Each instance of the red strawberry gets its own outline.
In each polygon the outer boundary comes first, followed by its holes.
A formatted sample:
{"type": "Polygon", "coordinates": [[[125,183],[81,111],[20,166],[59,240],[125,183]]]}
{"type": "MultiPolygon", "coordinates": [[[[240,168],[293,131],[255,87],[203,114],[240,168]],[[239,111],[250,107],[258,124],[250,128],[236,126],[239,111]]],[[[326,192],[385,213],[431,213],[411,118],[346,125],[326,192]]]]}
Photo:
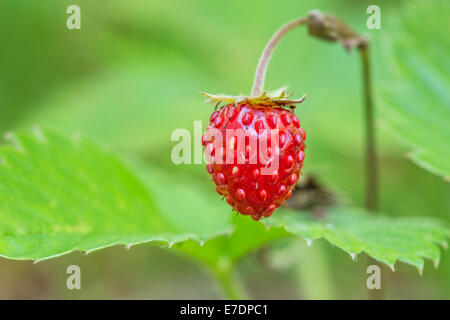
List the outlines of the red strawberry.
{"type": "Polygon", "coordinates": [[[303,102],[304,98],[290,100],[284,89],[278,94],[268,94],[264,90],[264,83],[267,66],[274,49],[279,41],[287,32],[295,27],[306,23],[308,19],[300,18],[287,23],[274,34],[267,44],[261,55],[256,71],[251,96],[214,95],[203,93],[211,102],[228,104],[211,115],[208,128],[202,139],[202,143],[205,147],[206,156],[211,155],[212,159],[206,167],[216,185],[216,191],[223,196],[233,209],[245,215],[250,215],[253,219],[258,220],[263,216],[268,217],[292,195],[292,191],[300,175],[305,154],[304,149],[305,131],[301,129],[299,121],[292,111],[295,104],[303,102]],[[290,106],[290,111],[284,108],[290,106]]]}
{"type": "Polygon", "coordinates": [[[219,130],[223,138],[222,143],[216,143],[206,132],[202,138],[202,143],[213,157],[212,163],[208,163],[206,167],[216,185],[216,191],[223,196],[233,209],[245,215],[250,215],[253,219],[258,220],[263,216],[268,217],[292,195],[292,191],[298,179],[303,164],[306,133],[300,126],[299,120],[291,110],[287,110],[281,107],[244,103],[238,104],[229,104],[212,114],[207,132],[213,129],[219,130]],[[278,168],[269,169],[272,163],[267,161],[266,154],[273,159],[278,156],[278,168]],[[278,143],[272,144],[269,135],[278,133],[278,143]],[[238,148],[239,134],[238,128],[242,133],[249,138],[242,137],[240,148],[238,148]],[[267,145],[261,145],[263,138],[267,140],[267,145]],[[253,137],[257,145],[251,142],[253,137]],[[227,137],[227,130],[232,133],[227,137]],[[266,150],[258,150],[263,146],[266,150]],[[267,172],[263,173],[264,167],[267,172]]]}

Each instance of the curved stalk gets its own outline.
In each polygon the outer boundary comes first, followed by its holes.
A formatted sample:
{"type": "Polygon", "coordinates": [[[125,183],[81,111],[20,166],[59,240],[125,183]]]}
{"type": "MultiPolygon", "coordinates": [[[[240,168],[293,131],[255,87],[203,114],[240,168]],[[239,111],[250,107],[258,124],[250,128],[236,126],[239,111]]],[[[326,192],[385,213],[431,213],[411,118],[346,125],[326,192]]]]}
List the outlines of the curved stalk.
{"type": "Polygon", "coordinates": [[[263,92],[266,73],[268,63],[277,44],[282,37],[289,31],[297,26],[307,23],[307,18],[300,18],[291,21],[282,26],[272,37],[267,44],[263,51],[259,60],[257,68],[255,74],[254,82],[251,95],[254,96],[260,96],[263,92]]]}

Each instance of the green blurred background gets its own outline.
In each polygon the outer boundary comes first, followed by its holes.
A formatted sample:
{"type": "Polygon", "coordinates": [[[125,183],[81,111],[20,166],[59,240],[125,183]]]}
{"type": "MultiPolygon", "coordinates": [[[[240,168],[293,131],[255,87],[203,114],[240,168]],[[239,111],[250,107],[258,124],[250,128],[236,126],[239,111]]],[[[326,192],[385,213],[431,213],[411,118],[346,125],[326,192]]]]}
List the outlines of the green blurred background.
{"type": "MultiPolygon", "coordinates": [[[[368,30],[366,9],[372,1],[346,0],[215,1],[197,0],[146,1],[142,0],[117,1],[25,1],[3,0],[1,4],[0,35],[2,42],[0,54],[0,128],[2,132],[39,125],[55,127],[65,132],[82,132],[115,149],[120,153],[142,158],[169,174],[198,181],[201,192],[215,194],[202,164],[175,166],[170,160],[170,151],[174,144],[169,137],[175,128],[193,129],[193,120],[202,120],[205,127],[213,106],[204,104],[200,91],[233,94],[249,93],[260,52],[274,31],[286,21],[306,14],[312,9],[319,9],[339,16],[372,41],[372,60],[376,107],[381,108],[383,103],[379,96],[388,66],[381,56],[386,39],[397,39],[399,24],[395,22],[405,9],[405,1],[376,1],[381,8],[382,30],[368,30]],[[81,7],[81,30],[67,30],[66,7],[75,3],[81,7]]],[[[305,173],[315,177],[344,203],[364,205],[364,136],[360,61],[356,52],[348,54],[338,45],[325,43],[308,37],[304,28],[287,35],[280,44],[269,66],[266,88],[272,90],[287,84],[299,95],[305,93],[309,97],[296,111],[308,135],[305,173]]],[[[86,298],[160,298],[191,299],[222,298],[221,293],[209,274],[197,262],[177,251],[141,244],[129,250],[120,247],[110,248],[87,256],[76,253],[36,264],[0,259],[0,299],[86,298]],[[80,265],[82,272],[82,290],[67,290],[65,269],[70,264],[80,265]]],[[[322,240],[307,248],[303,240],[290,239],[271,244],[243,258],[238,266],[240,277],[252,298],[270,299],[325,298],[359,299],[368,297],[365,270],[368,263],[363,255],[355,264],[348,255],[322,240]]],[[[450,210],[449,185],[443,179],[416,166],[404,156],[409,151],[384,131],[381,124],[377,133],[381,169],[380,206],[386,214],[404,216],[412,215],[438,217],[447,221],[450,210]]],[[[411,266],[398,264],[396,273],[383,269],[386,299],[448,299],[450,295],[450,254],[444,250],[438,270],[427,261],[422,278],[411,266]]],[[[384,114],[377,113],[378,123],[382,124],[384,114]]],[[[409,6],[414,6],[415,1],[407,1],[409,6]]]]}

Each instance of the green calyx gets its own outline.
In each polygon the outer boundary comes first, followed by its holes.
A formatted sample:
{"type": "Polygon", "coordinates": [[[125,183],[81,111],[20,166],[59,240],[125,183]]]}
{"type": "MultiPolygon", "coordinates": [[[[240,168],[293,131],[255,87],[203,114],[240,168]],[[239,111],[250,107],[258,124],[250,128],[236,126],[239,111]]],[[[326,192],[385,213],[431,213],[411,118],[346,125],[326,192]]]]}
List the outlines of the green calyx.
{"type": "Polygon", "coordinates": [[[286,94],[287,87],[284,87],[279,89],[272,92],[264,92],[258,96],[234,96],[222,94],[211,94],[203,92],[200,93],[209,99],[205,103],[214,103],[218,104],[221,103],[234,104],[236,105],[246,103],[256,106],[265,107],[285,107],[294,108],[296,104],[302,103],[305,99],[307,95],[303,95],[300,99],[289,99],[293,93],[286,94]]]}

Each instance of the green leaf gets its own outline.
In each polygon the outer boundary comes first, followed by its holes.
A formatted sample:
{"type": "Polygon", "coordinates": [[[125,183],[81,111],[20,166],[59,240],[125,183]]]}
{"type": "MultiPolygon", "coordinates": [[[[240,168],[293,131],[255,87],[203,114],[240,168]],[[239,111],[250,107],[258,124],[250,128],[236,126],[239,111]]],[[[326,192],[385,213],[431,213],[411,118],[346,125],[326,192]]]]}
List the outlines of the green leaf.
{"type": "Polygon", "coordinates": [[[10,135],[13,144],[0,146],[0,256],[17,259],[46,259],[76,250],[87,252],[118,244],[127,245],[153,241],[169,247],[174,243],[191,240],[178,247],[183,251],[221,272],[229,270],[239,258],[270,241],[292,234],[304,237],[310,241],[322,237],[349,253],[354,257],[363,251],[375,258],[393,267],[397,260],[411,264],[422,270],[425,257],[439,263],[440,254],[437,244],[445,245],[450,231],[437,221],[429,219],[391,218],[366,213],[361,209],[340,207],[331,209],[323,220],[313,219],[309,212],[279,212],[266,221],[266,226],[243,216],[232,217],[225,204],[214,197],[205,196],[203,190],[191,181],[184,181],[180,177],[170,178],[153,168],[121,161],[110,152],[85,138],[69,137],[48,130],[10,135]]]}
{"type": "Polygon", "coordinates": [[[400,14],[396,13],[390,28],[391,32],[380,43],[384,51],[381,71],[384,75],[381,108],[382,115],[381,120],[390,133],[411,149],[410,157],[417,164],[435,174],[450,178],[450,149],[447,144],[450,139],[450,128],[449,124],[450,114],[450,63],[449,57],[450,45],[448,34],[450,23],[448,17],[450,13],[450,3],[446,1],[415,1],[405,4],[400,14]]]}
{"type": "Polygon", "coordinates": [[[393,218],[366,211],[364,209],[347,207],[335,207],[327,211],[325,218],[321,220],[313,218],[309,212],[303,212],[287,211],[276,214],[265,222],[268,226],[283,227],[287,232],[305,238],[310,245],[314,239],[323,238],[350,254],[354,260],[358,254],[364,252],[379,261],[385,263],[393,269],[397,260],[415,266],[422,272],[424,264],[424,259],[430,259],[437,265],[440,259],[440,251],[438,245],[447,246],[447,239],[450,235],[450,229],[435,219],[417,218],[393,218]]]}
{"type": "Polygon", "coordinates": [[[208,241],[200,248],[197,242],[189,241],[181,243],[175,248],[205,263],[217,271],[227,270],[241,258],[250,252],[276,239],[289,236],[282,228],[268,228],[262,223],[253,221],[250,217],[241,215],[234,214],[233,220],[234,227],[234,231],[226,236],[220,236],[208,241]]]}
{"type": "Polygon", "coordinates": [[[64,136],[48,130],[42,131],[37,130],[32,133],[9,134],[14,144],[0,146],[0,256],[17,259],[45,259],[78,250],[87,252],[117,244],[127,245],[153,241],[169,244],[189,239],[204,241],[218,234],[231,232],[231,215],[226,215],[220,201],[209,201],[197,191],[195,182],[179,180],[175,182],[153,169],[137,170],[125,164],[107,150],[84,138],[64,136]]]}
{"type": "Polygon", "coordinates": [[[228,299],[243,299],[248,298],[247,294],[240,284],[241,283],[234,273],[236,263],[242,258],[257,249],[266,244],[282,237],[287,237],[291,235],[281,228],[268,228],[261,223],[253,221],[250,217],[234,213],[233,221],[234,227],[234,231],[226,236],[219,236],[201,245],[190,240],[176,245],[175,249],[203,264],[214,275],[224,294],[224,297],[228,299]]]}

